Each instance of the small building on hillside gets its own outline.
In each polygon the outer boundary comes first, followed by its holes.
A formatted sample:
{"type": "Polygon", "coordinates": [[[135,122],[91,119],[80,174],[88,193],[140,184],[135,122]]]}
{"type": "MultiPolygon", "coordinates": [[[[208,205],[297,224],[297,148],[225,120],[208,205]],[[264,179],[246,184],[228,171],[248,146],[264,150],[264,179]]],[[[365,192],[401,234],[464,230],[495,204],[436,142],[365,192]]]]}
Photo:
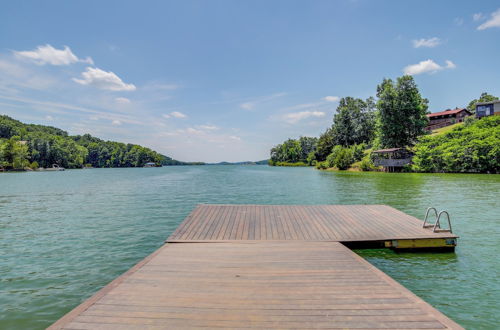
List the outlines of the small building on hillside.
{"type": "Polygon", "coordinates": [[[455,124],[463,121],[466,117],[471,115],[471,112],[465,108],[458,108],[454,109],[448,109],[444,111],[428,114],[427,115],[429,122],[426,128],[427,131],[431,131],[439,128],[455,124]]]}
{"type": "Polygon", "coordinates": [[[500,115],[500,100],[496,100],[494,101],[477,103],[476,106],[476,117],[479,118],[487,116],[496,115],[500,115]]]}
{"type": "Polygon", "coordinates": [[[388,149],[382,149],[373,151],[372,154],[373,162],[375,166],[382,166],[384,169],[384,171],[391,172],[399,172],[405,166],[411,164],[413,154],[405,148],[390,148],[388,149]]]}
{"type": "Polygon", "coordinates": [[[153,167],[157,167],[156,163],[152,162],[148,162],[143,166],[148,168],[153,167]]]}

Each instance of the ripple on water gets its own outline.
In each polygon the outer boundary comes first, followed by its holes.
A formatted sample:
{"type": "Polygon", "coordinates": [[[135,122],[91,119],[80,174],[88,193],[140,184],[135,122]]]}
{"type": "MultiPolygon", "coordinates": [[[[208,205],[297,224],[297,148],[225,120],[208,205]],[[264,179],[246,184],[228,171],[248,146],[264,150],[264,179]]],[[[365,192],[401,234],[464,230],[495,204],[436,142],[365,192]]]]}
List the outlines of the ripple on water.
{"type": "Polygon", "coordinates": [[[388,250],[364,250],[356,252],[459,323],[469,328],[493,328],[500,323],[498,297],[500,285],[497,278],[500,268],[500,223],[497,197],[500,192],[500,176],[490,175],[391,174],[383,173],[337,173],[317,171],[309,168],[276,168],[264,166],[194,166],[145,169],[101,169],[30,173],[0,174],[0,249],[2,256],[0,271],[0,329],[43,329],[160,246],[197,203],[299,204],[387,204],[420,218],[428,205],[451,211],[454,228],[461,237],[455,254],[394,253],[388,250]]]}

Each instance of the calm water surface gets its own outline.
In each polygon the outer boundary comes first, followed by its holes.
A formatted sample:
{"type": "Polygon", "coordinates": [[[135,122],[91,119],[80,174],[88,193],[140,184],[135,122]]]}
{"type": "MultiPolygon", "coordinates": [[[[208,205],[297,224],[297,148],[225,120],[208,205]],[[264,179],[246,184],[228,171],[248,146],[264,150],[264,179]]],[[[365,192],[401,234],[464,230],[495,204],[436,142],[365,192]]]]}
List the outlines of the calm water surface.
{"type": "Polygon", "coordinates": [[[264,166],[194,166],[154,168],[73,170],[64,172],[0,173],[0,329],[40,329],[46,327],[160,246],[165,239],[198,203],[313,204],[387,204],[422,219],[427,207],[432,206],[450,211],[455,232],[461,236],[456,253],[395,253],[389,250],[357,250],[358,253],[418,295],[465,327],[472,329],[495,329],[500,323],[500,204],[500,175],[349,173],[322,172],[309,168],[276,168],[264,166]]]}

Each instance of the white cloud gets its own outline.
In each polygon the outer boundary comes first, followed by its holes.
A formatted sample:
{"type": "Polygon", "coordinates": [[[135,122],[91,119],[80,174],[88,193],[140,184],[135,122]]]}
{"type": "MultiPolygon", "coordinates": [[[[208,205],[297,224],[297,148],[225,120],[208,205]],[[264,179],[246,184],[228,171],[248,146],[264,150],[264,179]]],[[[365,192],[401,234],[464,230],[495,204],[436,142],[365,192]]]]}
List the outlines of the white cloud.
{"type": "Polygon", "coordinates": [[[44,117],[46,118],[45,119],[49,121],[53,121],[53,117],[49,115],[48,115],[44,117]]]}
{"type": "Polygon", "coordinates": [[[199,125],[198,128],[205,130],[213,131],[214,130],[218,130],[219,128],[217,126],[211,125],[199,125]]]}
{"type": "Polygon", "coordinates": [[[473,17],[472,15],[474,21],[478,21],[484,19],[484,15],[481,13],[475,13],[474,15],[473,13],[473,17]]]}
{"type": "Polygon", "coordinates": [[[113,120],[111,124],[114,126],[118,126],[122,125],[122,122],[119,120],[113,120]]]}
{"type": "Polygon", "coordinates": [[[403,70],[404,74],[409,75],[416,75],[424,73],[434,73],[441,70],[448,69],[453,69],[457,67],[452,61],[446,60],[446,65],[442,66],[436,63],[433,60],[429,59],[428,60],[420,62],[416,64],[406,66],[403,70]]]}
{"type": "Polygon", "coordinates": [[[17,57],[24,58],[31,60],[40,65],[50,64],[55,66],[68,65],[79,62],[87,63],[94,65],[92,60],[89,56],[85,59],[79,59],[71,50],[67,45],[62,49],[57,49],[48,44],[44,46],[38,46],[35,50],[29,51],[14,51],[14,53],[17,57]]]}
{"type": "Polygon", "coordinates": [[[456,66],[452,61],[448,60],[445,61],[446,64],[445,68],[448,69],[455,69],[456,67],[456,66]]]}
{"type": "Polygon", "coordinates": [[[115,73],[111,72],[107,72],[102,70],[98,68],[87,67],[85,72],[82,72],[82,79],[73,78],[73,81],[80,84],[93,86],[97,88],[105,90],[118,91],[133,91],[137,88],[132,84],[128,84],[123,82],[115,73]]]}
{"type": "Polygon", "coordinates": [[[24,68],[20,65],[7,61],[3,60],[0,59],[0,72],[18,78],[25,78],[28,74],[28,70],[24,68]]]}
{"type": "Polygon", "coordinates": [[[131,103],[130,99],[123,97],[119,97],[115,98],[115,101],[120,104],[129,104],[131,103]]]}
{"type": "Polygon", "coordinates": [[[500,27],[500,7],[498,10],[492,13],[491,14],[491,18],[482,24],[477,27],[477,30],[483,30],[494,27],[500,27]]]}
{"type": "Polygon", "coordinates": [[[256,98],[256,99],[246,102],[240,104],[240,108],[244,109],[245,110],[252,110],[254,109],[256,105],[270,101],[283,96],[287,95],[286,93],[282,92],[281,93],[277,93],[270,95],[256,98]]]}
{"type": "Polygon", "coordinates": [[[241,141],[241,138],[237,136],[231,135],[233,136],[229,136],[230,139],[236,141],[241,141]]]}
{"type": "MultiPolygon", "coordinates": [[[[12,96],[0,95],[0,99],[9,100],[23,103],[38,107],[43,107],[43,109],[58,109],[60,113],[69,114],[70,112],[63,111],[65,110],[75,111],[88,114],[91,114],[89,119],[94,120],[106,119],[113,120],[118,120],[121,124],[122,122],[126,123],[138,125],[144,125],[144,120],[137,120],[133,117],[128,115],[113,113],[109,111],[102,111],[84,107],[76,105],[61,103],[37,100],[33,99],[12,96]]],[[[52,110],[53,113],[56,110],[52,110]]]]}
{"type": "Polygon", "coordinates": [[[193,134],[198,135],[203,133],[203,131],[190,127],[185,130],[185,131],[190,134],[193,134]]]}
{"type": "Polygon", "coordinates": [[[327,103],[324,101],[320,101],[322,102],[316,102],[300,104],[295,105],[284,108],[283,110],[288,111],[292,111],[304,109],[313,108],[317,108],[325,105],[327,103]]]}
{"type": "Polygon", "coordinates": [[[56,78],[50,75],[48,75],[35,68],[24,66],[14,62],[0,57],[0,88],[9,93],[17,94],[17,91],[24,90],[25,88],[39,90],[51,90],[57,82],[56,78]],[[19,90],[13,87],[19,87],[19,90]]]}
{"type": "Polygon", "coordinates": [[[177,111],[174,111],[170,113],[170,117],[171,116],[175,118],[185,118],[188,116],[182,113],[177,111]]]}
{"type": "Polygon", "coordinates": [[[412,41],[414,49],[415,48],[425,47],[432,48],[437,46],[442,43],[440,39],[436,37],[431,37],[433,38],[426,39],[424,38],[412,41]]]}
{"type": "Polygon", "coordinates": [[[162,117],[166,119],[168,119],[172,117],[168,114],[163,114],[162,117]]]}
{"type": "Polygon", "coordinates": [[[322,99],[328,102],[336,102],[340,100],[340,97],[336,96],[327,96],[322,99]]]}
{"type": "Polygon", "coordinates": [[[251,110],[255,107],[255,103],[249,102],[244,103],[240,104],[240,108],[247,110],[251,110]]]}
{"type": "Polygon", "coordinates": [[[290,113],[283,116],[284,119],[287,123],[294,124],[302,120],[312,117],[317,117],[317,118],[325,116],[325,112],[315,111],[301,111],[303,112],[290,113]]]}

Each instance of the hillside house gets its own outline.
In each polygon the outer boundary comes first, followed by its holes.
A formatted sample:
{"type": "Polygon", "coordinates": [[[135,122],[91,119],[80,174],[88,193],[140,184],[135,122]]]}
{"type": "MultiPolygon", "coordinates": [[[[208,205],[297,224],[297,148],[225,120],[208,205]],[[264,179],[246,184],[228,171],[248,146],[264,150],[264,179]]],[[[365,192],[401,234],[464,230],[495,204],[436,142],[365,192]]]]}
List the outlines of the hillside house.
{"type": "Polygon", "coordinates": [[[464,108],[457,108],[455,109],[449,109],[444,111],[428,114],[426,115],[429,120],[429,122],[426,128],[427,131],[431,131],[439,128],[455,124],[463,121],[466,117],[471,115],[471,112],[464,108]]]}
{"type": "Polygon", "coordinates": [[[476,117],[479,118],[492,115],[500,115],[500,100],[496,100],[496,101],[485,102],[477,103],[476,106],[476,117]]]}

